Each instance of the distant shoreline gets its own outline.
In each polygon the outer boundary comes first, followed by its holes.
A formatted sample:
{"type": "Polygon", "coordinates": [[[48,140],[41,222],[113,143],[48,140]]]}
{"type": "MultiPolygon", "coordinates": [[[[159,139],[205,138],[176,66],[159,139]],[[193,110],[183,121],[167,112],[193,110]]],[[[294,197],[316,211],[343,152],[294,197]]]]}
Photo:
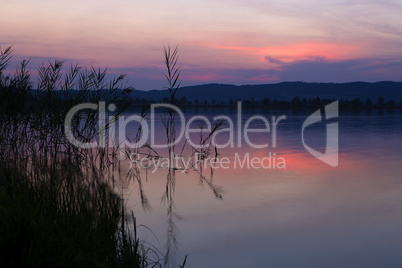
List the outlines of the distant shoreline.
{"type": "MultiPolygon", "coordinates": [[[[338,99],[322,99],[318,98],[305,100],[307,99],[300,100],[297,96],[291,101],[279,101],[275,99],[274,101],[265,100],[259,101],[252,101],[248,100],[242,101],[242,108],[248,110],[280,110],[303,111],[317,110],[338,99]]],[[[370,99],[363,101],[358,98],[351,100],[347,100],[339,99],[339,109],[342,110],[352,111],[367,110],[402,110],[402,102],[398,103],[396,101],[392,100],[385,101],[382,97],[378,97],[375,102],[370,99]]],[[[215,104],[206,102],[202,103],[195,103],[182,100],[176,100],[175,105],[184,109],[236,109],[237,105],[237,101],[232,103],[215,103],[215,104]]],[[[136,101],[130,100],[127,107],[129,110],[136,109],[140,109],[155,103],[169,103],[169,101],[157,101],[141,99],[136,101]]]]}

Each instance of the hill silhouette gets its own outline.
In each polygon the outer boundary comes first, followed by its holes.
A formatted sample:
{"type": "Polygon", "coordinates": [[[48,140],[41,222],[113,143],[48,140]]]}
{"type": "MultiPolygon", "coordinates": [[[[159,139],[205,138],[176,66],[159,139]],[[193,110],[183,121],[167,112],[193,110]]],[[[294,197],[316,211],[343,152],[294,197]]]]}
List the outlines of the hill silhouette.
{"type": "MultiPolygon", "coordinates": [[[[184,97],[189,101],[193,101],[197,100],[201,102],[215,100],[216,102],[241,99],[240,100],[250,99],[261,100],[265,98],[272,100],[276,99],[286,101],[291,101],[296,95],[300,98],[314,98],[339,99],[350,100],[358,98],[365,101],[368,98],[375,99],[381,96],[386,100],[402,101],[402,82],[393,82],[385,81],[372,83],[366,82],[336,83],[316,83],[294,82],[285,82],[273,84],[253,85],[245,85],[239,86],[228,84],[218,84],[216,83],[193,86],[181,87],[176,96],[179,100],[184,97]]],[[[154,90],[148,91],[136,90],[130,94],[132,99],[136,98],[149,100],[160,101],[169,96],[168,90],[154,90]]]]}

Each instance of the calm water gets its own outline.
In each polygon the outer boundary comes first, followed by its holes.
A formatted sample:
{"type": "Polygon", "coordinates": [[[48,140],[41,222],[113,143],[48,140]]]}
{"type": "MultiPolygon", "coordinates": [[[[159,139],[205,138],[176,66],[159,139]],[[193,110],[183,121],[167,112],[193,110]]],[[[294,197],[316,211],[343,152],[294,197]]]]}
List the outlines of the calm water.
{"type": "MultiPolygon", "coordinates": [[[[255,133],[250,135],[255,143],[269,142],[270,148],[254,149],[243,142],[242,148],[224,148],[219,150],[219,157],[226,157],[232,162],[236,160],[236,152],[241,159],[248,153],[250,157],[266,157],[274,153],[286,161],[286,169],[242,167],[216,168],[212,175],[209,169],[203,169],[202,176],[196,171],[183,172],[179,170],[169,175],[168,169],[160,168],[154,172],[141,170],[142,196],[147,198],[148,204],[141,203],[139,181],[132,182],[123,190],[129,206],[134,211],[139,223],[151,229],[139,227],[141,238],[165,253],[169,247],[170,265],[174,267],[183,260],[184,255],[189,253],[187,267],[401,267],[402,263],[402,115],[398,112],[342,114],[334,121],[339,122],[339,166],[332,167],[320,161],[307,152],[301,141],[301,125],[308,115],[282,112],[243,111],[242,124],[252,115],[260,114],[271,120],[272,115],[287,115],[278,125],[276,149],[272,147],[272,133],[255,133]],[[218,199],[213,190],[223,195],[218,199]]],[[[306,144],[320,151],[325,145],[325,124],[317,124],[305,130],[306,144]]],[[[206,115],[210,118],[224,113],[236,120],[236,111],[186,112],[187,119],[196,114],[206,115]]],[[[161,127],[157,133],[156,140],[166,140],[161,127]]],[[[217,140],[225,141],[228,137],[221,133],[217,140]]],[[[251,126],[260,128],[262,122],[255,121],[251,126]]],[[[181,146],[177,146],[176,153],[181,152],[181,146]]],[[[190,150],[185,150],[184,154],[191,154],[190,150]]],[[[128,161],[122,164],[128,169],[128,161]]]]}

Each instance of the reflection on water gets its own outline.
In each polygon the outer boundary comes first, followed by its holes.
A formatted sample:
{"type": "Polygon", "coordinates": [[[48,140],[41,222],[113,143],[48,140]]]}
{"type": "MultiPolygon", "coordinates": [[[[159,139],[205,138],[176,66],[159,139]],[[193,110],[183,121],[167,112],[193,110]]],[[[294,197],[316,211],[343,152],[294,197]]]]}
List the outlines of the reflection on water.
{"type": "MultiPolygon", "coordinates": [[[[236,161],[236,155],[263,158],[275,153],[276,158],[282,157],[286,162],[286,168],[242,168],[238,166],[206,168],[199,164],[186,171],[158,167],[154,173],[149,169],[130,169],[127,162],[122,162],[122,168],[134,178],[124,190],[124,196],[138,217],[139,223],[149,227],[139,229],[142,239],[154,245],[164,253],[172,267],[181,262],[183,256],[189,254],[187,262],[189,267],[395,267],[402,262],[400,251],[402,244],[402,211],[400,207],[402,200],[401,162],[402,158],[402,115],[395,111],[393,114],[342,114],[339,118],[339,167],[333,168],[316,159],[305,150],[301,142],[301,126],[307,114],[286,114],[288,118],[278,125],[277,148],[255,149],[247,146],[219,149],[219,157],[227,157],[231,162],[236,161]]],[[[325,144],[325,123],[308,130],[306,141],[311,147],[322,148],[325,144]]],[[[272,138],[265,133],[254,133],[251,137],[256,144],[272,138]]],[[[163,131],[160,135],[157,139],[164,140],[163,131]]],[[[191,151],[184,151],[183,154],[191,155],[191,151]]],[[[209,113],[211,118],[219,114],[209,113]]],[[[226,140],[223,134],[218,139],[226,140]]],[[[245,112],[243,122],[248,118],[245,112]]],[[[263,114],[269,118],[273,114],[263,114]]],[[[259,127],[256,120],[254,127],[259,127]]]]}

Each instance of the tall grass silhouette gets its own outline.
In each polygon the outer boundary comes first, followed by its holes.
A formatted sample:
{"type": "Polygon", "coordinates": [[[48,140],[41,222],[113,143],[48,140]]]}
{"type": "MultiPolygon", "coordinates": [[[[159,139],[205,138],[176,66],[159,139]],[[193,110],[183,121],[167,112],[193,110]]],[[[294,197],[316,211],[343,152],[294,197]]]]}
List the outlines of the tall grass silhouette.
{"type": "MultiPolygon", "coordinates": [[[[32,82],[27,60],[22,61],[13,75],[6,72],[12,55],[12,47],[0,52],[0,250],[0,257],[7,266],[56,266],[155,267],[169,266],[178,244],[177,235],[175,204],[174,200],[177,169],[188,173],[175,165],[174,157],[183,156],[186,140],[179,155],[176,151],[176,127],[177,115],[174,109],[168,108],[162,118],[169,155],[163,156],[147,144],[120,150],[119,144],[101,144],[95,148],[78,147],[70,142],[67,132],[84,144],[98,139],[101,132],[115,127],[115,123],[129,104],[128,95],[134,89],[126,84],[124,74],[108,79],[106,69],[91,68],[87,69],[72,64],[65,72],[64,62],[56,60],[40,65],[37,70],[38,76],[37,86],[32,82]],[[121,172],[119,156],[122,152],[129,158],[133,153],[150,158],[167,158],[169,162],[166,178],[166,186],[161,199],[167,210],[166,251],[162,252],[156,248],[140,241],[137,235],[136,217],[127,210],[123,194],[118,194],[118,186],[125,187],[131,182],[137,184],[143,209],[149,209],[150,205],[143,186],[140,168],[134,164],[125,175],[121,172]],[[101,103],[113,103],[119,108],[110,122],[104,122],[97,111],[89,109],[79,110],[72,119],[71,125],[66,129],[65,118],[70,109],[81,103],[101,103]]],[[[189,166],[199,174],[200,183],[208,185],[217,199],[222,199],[223,189],[213,184],[213,167],[209,178],[203,173],[202,164],[212,154],[218,155],[217,149],[206,146],[222,125],[220,121],[205,138],[201,128],[199,146],[191,147],[190,157],[199,156],[189,166]]],[[[169,95],[169,104],[176,105],[176,94],[180,86],[180,69],[178,65],[178,47],[171,49],[169,45],[164,51],[164,56],[169,95]]],[[[137,144],[143,134],[141,123],[131,140],[137,144]]],[[[147,115],[149,107],[143,107],[140,115],[143,120],[147,115]]],[[[187,261],[187,255],[179,266],[184,267],[187,261]]]]}
{"type": "MultiPolygon", "coordinates": [[[[115,178],[106,175],[119,167],[114,147],[79,148],[70,143],[65,135],[64,122],[66,113],[77,104],[84,102],[97,103],[101,101],[118,104],[119,108],[124,108],[127,94],[133,89],[124,82],[124,75],[110,79],[106,79],[106,70],[93,68],[83,69],[77,66],[71,66],[67,72],[63,72],[63,62],[55,60],[39,67],[37,89],[33,90],[30,72],[27,68],[29,61],[22,61],[19,67],[13,75],[7,74],[6,70],[12,55],[12,47],[0,52],[0,247],[0,258],[6,267],[41,267],[45,266],[72,267],[162,267],[161,255],[154,247],[145,246],[137,237],[135,216],[127,211],[124,201],[113,187],[115,178]]],[[[85,110],[77,113],[72,122],[71,131],[81,142],[88,142],[97,138],[100,130],[98,111],[85,110]]],[[[120,109],[116,114],[117,117],[124,109],[120,109]]]]}

